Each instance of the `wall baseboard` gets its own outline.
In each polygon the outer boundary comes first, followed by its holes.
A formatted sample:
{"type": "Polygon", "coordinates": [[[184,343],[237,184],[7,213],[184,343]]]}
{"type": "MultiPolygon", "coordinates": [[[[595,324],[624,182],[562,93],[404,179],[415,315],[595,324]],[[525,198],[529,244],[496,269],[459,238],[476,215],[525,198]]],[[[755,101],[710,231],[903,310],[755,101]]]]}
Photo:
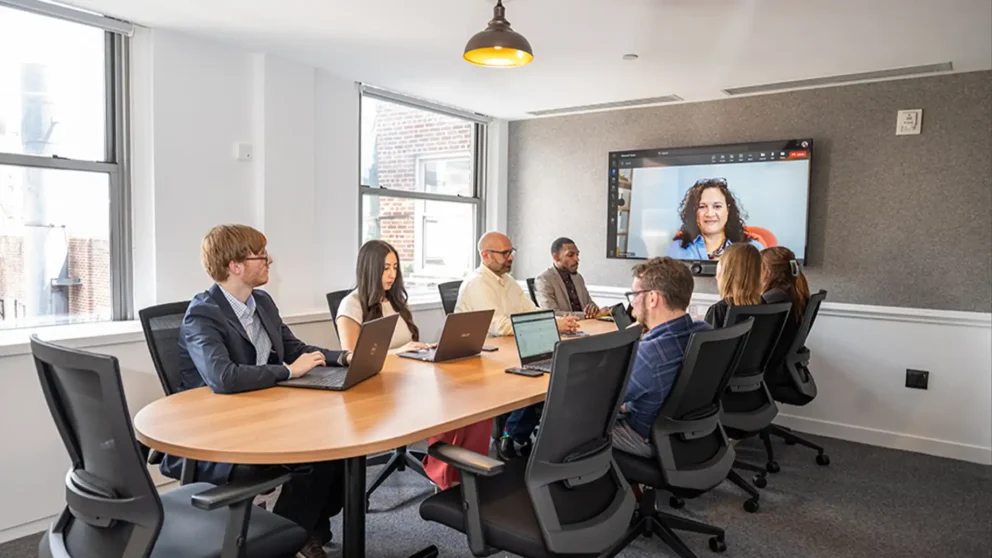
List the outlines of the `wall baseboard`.
{"type": "MultiPolygon", "coordinates": [[[[24,537],[41,533],[48,530],[52,523],[58,518],[61,511],[58,514],[42,518],[19,525],[0,530],[0,544],[24,537]]],[[[157,489],[160,494],[168,491],[178,486],[178,481],[170,480],[157,485],[157,489]]]]}
{"type": "Polygon", "coordinates": [[[986,465],[992,465],[992,448],[969,445],[923,437],[804,417],[781,414],[773,421],[777,424],[805,433],[893,449],[917,452],[935,456],[961,460],[986,465]]]}

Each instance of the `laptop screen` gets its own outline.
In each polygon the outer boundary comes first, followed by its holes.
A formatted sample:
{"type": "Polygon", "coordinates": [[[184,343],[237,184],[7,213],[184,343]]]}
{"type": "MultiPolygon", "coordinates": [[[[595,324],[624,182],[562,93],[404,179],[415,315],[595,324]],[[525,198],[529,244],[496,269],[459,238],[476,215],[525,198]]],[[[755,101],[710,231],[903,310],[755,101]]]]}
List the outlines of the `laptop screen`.
{"type": "Polygon", "coordinates": [[[512,315],[511,319],[520,359],[524,360],[541,355],[549,356],[553,353],[555,345],[560,339],[553,311],[512,315]]]}

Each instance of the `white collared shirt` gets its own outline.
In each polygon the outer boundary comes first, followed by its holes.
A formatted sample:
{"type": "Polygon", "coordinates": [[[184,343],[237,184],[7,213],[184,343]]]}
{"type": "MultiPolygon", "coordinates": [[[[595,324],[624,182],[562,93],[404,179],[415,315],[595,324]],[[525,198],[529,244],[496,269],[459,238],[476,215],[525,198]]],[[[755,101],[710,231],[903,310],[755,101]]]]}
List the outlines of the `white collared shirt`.
{"type": "Polygon", "coordinates": [[[494,313],[489,331],[492,336],[513,335],[513,329],[509,318],[511,314],[523,313],[537,311],[537,307],[510,274],[499,276],[483,265],[477,269],[464,280],[460,288],[455,312],[466,312],[493,309],[494,313]]]}

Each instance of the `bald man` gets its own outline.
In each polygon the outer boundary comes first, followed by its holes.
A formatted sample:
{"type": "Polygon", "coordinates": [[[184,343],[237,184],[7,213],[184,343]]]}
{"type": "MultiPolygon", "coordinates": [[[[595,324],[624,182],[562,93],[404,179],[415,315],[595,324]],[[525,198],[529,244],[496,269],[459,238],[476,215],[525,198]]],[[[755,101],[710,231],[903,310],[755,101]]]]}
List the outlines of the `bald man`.
{"type": "MultiPolygon", "coordinates": [[[[493,309],[494,313],[489,332],[493,336],[513,335],[510,314],[538,311],[537,307],[510,274],[515,251],[509,238],[499,232],[488,232],[479,240],[478,247],[482,265],[461,284],[455,312],[464,312],[493,309]]],[[[536,404],[514,411],[509,415],[497,446],[497,452],[504,461],[529,455],[531,448],[530,437],[540,420],[544,404],[536,404]]],[[[570,333],[578,330],[578,320],[573,316],[557,317],[559,331],[570,333]]]]}
{"type": "MultiPolygon", "coordinates": [[[[514,334],[509,316],[513,314],[537,311],[537,307],[510,274],[516,250],[507,236],[498,232],[488,232],[479,240],[478,247],[482,263],[477,269],[464,280],[460,288],[455,312],[464,312],[493,309],[494,313],[489,331],[491,336],[504,336],[514,334]]],[[[578,330],[578,321],[575,317],[567,316],[558,319],[559,330],[566,334],[578,330]]]]}

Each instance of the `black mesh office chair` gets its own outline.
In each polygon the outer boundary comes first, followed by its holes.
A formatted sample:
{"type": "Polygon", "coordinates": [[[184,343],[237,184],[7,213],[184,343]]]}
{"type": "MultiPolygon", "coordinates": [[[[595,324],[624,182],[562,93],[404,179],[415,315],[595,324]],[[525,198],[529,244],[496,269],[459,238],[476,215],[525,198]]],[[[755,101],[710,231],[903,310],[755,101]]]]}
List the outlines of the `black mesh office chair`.
{"type": "Polygon", "coordinates": [[[135,439],[121,381],[117,358],[62,348],[31,337],[31,345],[42,390],[72,464],[65,480],[66,507],[41,540],[38,554],[44,558],[171,558],[181,556],[191,558],[257,558],[293,557],[308,537],[304,529],[287,520],[250,505],[256,495],[287,482],[291,475],[274,472],[261,480],[215,487],[204,482],[181,486],[160,497],[144,465],[146,457],[135,439]]]}
{"type": "MultiPolygon", "coordinates": [[[[778,402],[798,406],[804,406],[813,400],[817,394],[816,383],[809,369],[811,351],[804,346],[822,303],[826,299],[827,291],[821,290],[811,296],[801,323],[793,340],[781,339],[780,343],[790,342],[790,347],[781,363],[770,363],[766,373],[766,382],[773,399],[778,402]]],[[[817,451],[816,463],[822,466],[830,465],[829,455],[825,454],[824,448],[797,435],[789,428],[772,424],[766,428],[765,435],[783,438],[788,445],[799,444],[817,451]]],[[[766,447],[768,463],[776,463],[770,442],[766,447]]]]}
{"type": "MultiPolygon", "coordinates": [[[[366,511],[370,506],[369,499],[374,491],[395,471],[404,471],[408,468],[430,480],[423,467],[422,462],[426,455],[425,451],[409,450],[407,446],[402,446],[391,451],[370,457],[367,461],[368,466],[385,465],[368,488],[366,494],[366,511]]],[[[325,294],[337,337],[340,343],[340,335],[336,323],[340,302],[352,291],[350,289],[330,292],[325,294]]]]}
{"type": "Polygon", "coordinates": [[[461,280],[437,284],[445,314],[450,314],[454,313],[457,301],[459,291],[462,282],[461,280]]]}
{"type": "Polygon", "coordinates": [[[677,378],[652,427],[651,440],[656,455],[650,459],[615,450],[613,456],[626,478],[630,481],[651,487],[642,494],[633,526],[625,539],[626,544],[643,535],[656,535],[682,558],[696,558],[694,554],[674,531],[679,530],[711,535],[709,542],[711,550],[722,553],[726,548],[723,529],[693,520],[656,510],[657,490],[670,492],[673,507],[683,507],[685,498],[694,498],[710,490],[735,473],[732,469],[735,453],[720,423],[720,398],[732,376],[746,344],[751,325],[750,321],[733,326],[692,334],[677,378]]]}
{"type": "Polygon", "coordinates": [[[539,306],[536,296],[536,287],[535,278],[527,278],[526,282],[528,289],[529,295],[531,299],[535,306],[539,306]]]}
{"type": "MultiPolygon", "coordinates": [[[[181,378],[178,360],[179,342],[179,330],[190,301],[183,301],[152,306],[139,311],[139,318],[154,367],[166,396],[176,393],[180,390],[181,378]]],[[[184,459],[180,481],[182,485],[195,482],[196,460],[184,459]]],[[[164,456],[156,450],[152,450],[147,463],[154,465],[160,464],[164,456]]]]}
{"type": "MultiPolygon", "coordinates": [[[[720,421],[728,435],[735,440],[760,435],[767,446],[769,442],[764,430],[771,423],[779,411],[764,381],[764,372],[774,352],[787,321],[792,303],[784,303],[747,306],[732,306],[728,312],[724,325],[731,326],[752,319],[753,323],[741,360],[722,397],[722,410],[720,421]]],[[[762,467],[736,459],[734,467],[757,473],[752,482],[759,488],[763,488],[768,484],[764,472],[776,472],[777,463],[773,469],[771,462],[762,467]]]]}
{"type": "Polygon", "coordinates": [[[529,460],[519,459],[504,463],[456,446],[437,444],[430,448],[430,454],[460,470],[462,484],[430,497],[421,504],[420,513],[425,520],[441,523],[466,534],[471,552],[476,556],[490,555],[499,549],[530,558],[578,554],[614,556],[622,549],[618,544],[628,528],[635,504],[633,495],[612,458],[611,430],[624,396],[641,331],[632,329],[558,343],[554,355],[549,390],[541,421],[542,425],[529,460]]]}

